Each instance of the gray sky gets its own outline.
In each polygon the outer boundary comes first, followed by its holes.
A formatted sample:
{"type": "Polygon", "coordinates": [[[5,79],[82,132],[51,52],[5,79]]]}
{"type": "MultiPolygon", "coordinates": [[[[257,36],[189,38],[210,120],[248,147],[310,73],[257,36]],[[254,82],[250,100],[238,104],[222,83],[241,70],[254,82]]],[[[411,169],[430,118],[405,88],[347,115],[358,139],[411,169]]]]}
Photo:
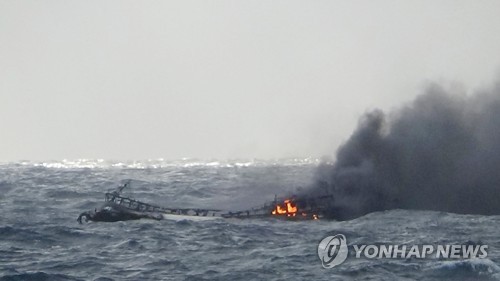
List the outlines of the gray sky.
{"type": "Polygon", "coordinates": [[[198,157],[203,158],[263,158],[332,155],[338,145],[348,138],[358,119],[366,110],[376,108],[389,109],[411,99],[420,92],[427,81],[461,82],[470,90],[489,85],[500,74],[500,1],[292,1],[185,1],[0,1],[0,161],[67,159],[81,158],[130,159],[198,157]]]}

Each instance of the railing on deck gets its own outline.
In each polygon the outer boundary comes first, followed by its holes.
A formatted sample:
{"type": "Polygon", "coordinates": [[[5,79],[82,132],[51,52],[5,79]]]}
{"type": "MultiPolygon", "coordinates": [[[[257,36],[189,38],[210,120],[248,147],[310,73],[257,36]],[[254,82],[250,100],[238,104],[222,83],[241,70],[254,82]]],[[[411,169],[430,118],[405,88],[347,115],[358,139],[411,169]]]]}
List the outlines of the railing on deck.
{"type": "Polygon", "coordinates": [[[121,196],[116,193],[105,193],[105,201],[109,203],[113,203],[125,208],[135,211],[142,212],[155,212],[169,214],[199,216],[221,216],[222,211],[219,210],[209,209],[169,208],[162,207],[146,203],[133,199],[126,197],[121,196]]]}

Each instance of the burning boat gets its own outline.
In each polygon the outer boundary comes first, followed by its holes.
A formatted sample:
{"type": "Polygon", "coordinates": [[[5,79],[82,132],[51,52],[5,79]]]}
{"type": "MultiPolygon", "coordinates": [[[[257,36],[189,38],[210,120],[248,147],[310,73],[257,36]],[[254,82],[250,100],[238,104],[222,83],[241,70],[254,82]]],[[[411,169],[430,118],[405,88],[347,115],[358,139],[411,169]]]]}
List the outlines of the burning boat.
{"type": "Polygon", "coordinates": [[[324,196],[312,198],[302,198],[298,199],[294,197],[283,199],[279,199],[275,196],[274,200],[259,207],[241,211],[231,212],[213,209],[185,208],[172,208],[162,207],[146,203],[127,197],[122,196],[121,191],[131,184],[128,182],[113,191],[105,194],[105,202],[101,208],[86,212],[81,213],[77,220],[80,224],[84,219],[86,222],[91,221],[113,222],[118,221],[144,219],[152,219],[156,220],[169,219],[179,220],[184,219],[197,220],[201,220],[223,218],[235,218],[239,219],[252,218],[278,218],[290,220],[317,220],[326,216],[331,200],[331,196],[324,196]]]}

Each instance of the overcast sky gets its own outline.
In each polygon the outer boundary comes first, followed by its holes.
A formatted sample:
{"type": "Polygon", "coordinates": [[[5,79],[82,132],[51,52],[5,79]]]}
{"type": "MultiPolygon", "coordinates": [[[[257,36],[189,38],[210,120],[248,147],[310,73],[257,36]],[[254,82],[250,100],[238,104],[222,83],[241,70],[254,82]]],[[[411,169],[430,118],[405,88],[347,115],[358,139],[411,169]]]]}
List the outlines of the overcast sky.
{"type": "Polygon", "coordinates": [[[207,159],[299,157],[333,155],[337,146],[348,138],[359,118],[366,110],[376,108],[389,109],[414,98],[429,81],[460,82],[470,91],[491,84],[500,74],[500,1],[395,1],[237,1],[233,0],[221,1],[6,1],[0,0],[0,161],[99,158],[122,160],[133,159],[194,157],[207,159]]]}

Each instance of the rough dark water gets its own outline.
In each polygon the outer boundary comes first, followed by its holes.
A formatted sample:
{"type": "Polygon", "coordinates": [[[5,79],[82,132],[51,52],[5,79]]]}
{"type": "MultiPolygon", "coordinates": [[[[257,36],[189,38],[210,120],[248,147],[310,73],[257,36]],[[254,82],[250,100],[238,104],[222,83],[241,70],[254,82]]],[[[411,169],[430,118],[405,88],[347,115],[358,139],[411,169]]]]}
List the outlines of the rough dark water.
{"type": "Polygon", "coordinates": [[[79,213],[99,206],[103,199],[103,193],[115,187],[125,179],[134,179],[128,194],[144,201],[166,206],[223,208],[229,210],[245,209],[273,199],[274,194],[285,194],[308,184],[313,180],[318,163],[308,160],[293,160],[270,162],[228,162],[198,163],[190,160],[174,162],[152,161],[120,163],[84,160],[76,162],[22,163],[0,164],[0,280],[335,280],[500,280],[500,261],[499,216],[461,215],[441,212],[396,210],[374,213],[349,221],[313,221],[293,222],[274,219],[256,220],[221,219],[209,221],[152,221],[146,220],[109,223],[92,223],[80,225],[75,221],[79,213]],[[349,244],[393,243],[404,244],[449,244],[480,243],[489,245],[488,258],[478,260],[356,259],[351,255],[344,264],[332,269],[323,269],[317,255],[318,242],[326,235],[344,233],[349,244]]]}

